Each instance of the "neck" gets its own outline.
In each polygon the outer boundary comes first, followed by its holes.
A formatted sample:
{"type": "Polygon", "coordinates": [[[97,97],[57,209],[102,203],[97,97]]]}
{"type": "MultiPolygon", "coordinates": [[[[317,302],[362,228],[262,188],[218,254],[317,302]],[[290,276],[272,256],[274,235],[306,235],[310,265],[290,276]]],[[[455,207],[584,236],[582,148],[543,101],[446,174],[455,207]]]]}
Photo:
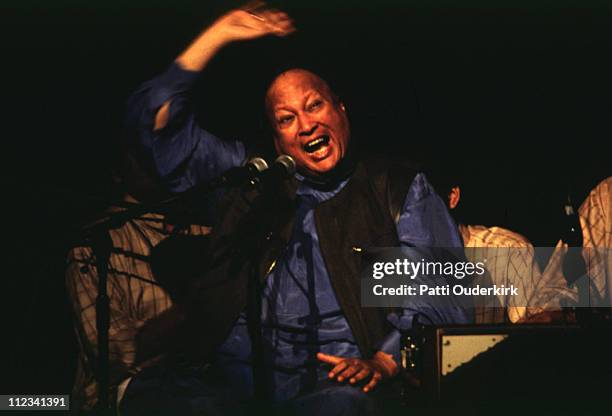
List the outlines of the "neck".
{"type": "Polygon", "coordinates": [[[354,171],[356,162],[351,152],[349,152],[338,162],[334,168],[329,171],[322,174],[301,173],[298,179],[312,187],[319,190],[326,191],[332,190],[341,182],[349,177],[354,171]]]}

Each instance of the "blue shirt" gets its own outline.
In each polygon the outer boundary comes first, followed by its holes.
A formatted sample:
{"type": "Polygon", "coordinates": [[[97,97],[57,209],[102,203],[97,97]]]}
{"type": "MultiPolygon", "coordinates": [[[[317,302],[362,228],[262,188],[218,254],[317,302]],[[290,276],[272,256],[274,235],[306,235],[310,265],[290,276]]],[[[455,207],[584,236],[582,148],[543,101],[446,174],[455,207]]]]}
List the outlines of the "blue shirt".
{"type": "MultiPolygon", "coordinates": [[[[269,384],[277,401],[289,399],[310,388],[326,377],[329,367],[315,360],[317,352],[346,357],[361,357],[360,353],[348,323],[338,303],[322,255],[314,219],[314,208],[321,202],[334,197],[349,181],[341,181],[333,190],[324,192],[313,188],[298,175],[298,204],[293,232],[285,251],[268,277],[262,295],[262,324],[266,358],[272,369],[269,384]]],[[[212,179],[228,169],[242,163],[246,154],[243,143],[223,141],[199,127],[188,107],[188,93],[197,75],[173,64],[166,73],[143,85],[131,98],[128,104],[128,125],[139,130],[140,143],[146,158],[173,191],[183,191],[200,182],[212,179]],[[168,100],[172,100],[169,121],[165,128],[154,133],[153,126],[156,110],[168,100]]],[[[422,174],[417,174],[407,193],[397,225],[398,238],[402,245],[421,247],[461,247],[462,243],[455,224],[442,201],[422,174]]],[[[247,397],[252,393],[252,378],[250,364],[250,341],[243,312],[224,343],[219,347],[215,366],[222,376],[231,380],[238,396],[247,397]]],[[[438,309],[424,305],[406,305],[402,313],[389,314],[388,320],[394,328],[379,346],[379,350],[392,354],[398,362],[400,343],[400,332],[409,329],[415,314],[423,315],[424,320],[433,323],[467,323],[472,320],[469,311],[458,309],[438,309]]]]}

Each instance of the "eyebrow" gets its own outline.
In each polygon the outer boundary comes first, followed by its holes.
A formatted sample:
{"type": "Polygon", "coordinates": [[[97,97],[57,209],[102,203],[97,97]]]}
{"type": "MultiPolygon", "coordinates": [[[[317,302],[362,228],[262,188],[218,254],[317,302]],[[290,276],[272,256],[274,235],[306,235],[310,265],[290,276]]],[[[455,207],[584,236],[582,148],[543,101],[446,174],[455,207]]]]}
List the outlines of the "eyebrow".
{"type": "MultiPolygon", "coordinates": [[[[315,94],[323,98],[323,94],[317,90],[315,89],[311,89],[313,90],[309,90],[305,95],[305,98],[304,102],[306,102],[315,94]]],[[[288,111],[292,111],[291,109],[283,105],[279,105],[272,108],[274,112],[281,110],[288,111]]]]}

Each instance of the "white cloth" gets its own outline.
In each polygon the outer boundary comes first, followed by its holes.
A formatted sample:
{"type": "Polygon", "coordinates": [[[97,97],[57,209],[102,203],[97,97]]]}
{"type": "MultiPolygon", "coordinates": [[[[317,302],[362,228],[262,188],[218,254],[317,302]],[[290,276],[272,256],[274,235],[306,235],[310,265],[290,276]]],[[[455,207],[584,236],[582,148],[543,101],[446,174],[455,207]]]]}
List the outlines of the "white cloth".
{"type": "MultiPolygon", "coordinates": [[[[459,227],[464,242],[466,257],[472,262],[479,262],[486,258],[485,266],[493,283],[498,286],[504,285],[508,288],[511,284],[518,289],[518,295],[497,296],[501,304],[505,307],[508,321],[515,323],[543,310],[546,300],[538,297],[543,295],[542,289],[544,284],[541,271],[534,257],[534,248],[527,238],[515,232],[499,227],[487,227],[480,225],[461,225],[459,227]]],[[[477,323],[488,323],[488,318],[477,318],[477,323]]]]}
{"type": "Polygon", "coordinates": [[[612,177],[608,177],[595,187],[579,208],[578,212],[583,238],[583,247],[582,254],[585,262],[587,275],[590,280],[589,288],[590,292],[589,299],[579,299],[577,286],[568,287],[563,272],[563,262],[568,249],[568,245],[560,239],[542,275],[543,287],[542,291],[547,291],[553,301],[549,305],[547,309],[559,308],[561,299],[566,298],[570,304],[580,304],[584,306],[598,306],[598,299],[607,300],[607,305],[612,305],[612,299],[607,291],[612,277],[612,257],[609,250],[612,246],[612,177]]]}

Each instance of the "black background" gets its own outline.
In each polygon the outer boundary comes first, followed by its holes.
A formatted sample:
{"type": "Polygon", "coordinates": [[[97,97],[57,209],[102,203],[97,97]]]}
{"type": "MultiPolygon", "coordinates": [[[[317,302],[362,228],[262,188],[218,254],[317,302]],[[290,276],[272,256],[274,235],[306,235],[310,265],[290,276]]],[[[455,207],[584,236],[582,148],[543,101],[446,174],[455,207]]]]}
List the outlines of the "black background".
{"type": "MultiPolygon", "coordinates": [[[[612,173],[609,153],[612,86],[612,14],[606,2],[532,1],[496,2],[495,7],[483,1],[380,1],[375,3],[348,1],[312,2],[298,1],[272,3],[290,13],[299,31],[287,39],[266,39],[231,46],[221,52],[206,70],[198,87],[200,117],[209,130],[220,136],[264,141],[262,125],[262,94],[272,73],[286,66],[308,66],[323,74],[346,102],[355,139],[367,148],[414,158],[427,154],[451,159],[465,171],[463,203],[471,223],[504,226],[524,234],[536,245],[554,245],[559,237],[558,218],[569,192],[578,205],[597,182],[612,173]]],[[[63,282],[67,228],[98,211],[112,195],[109,166],[120,138],[125,99],[140,83],[162,71],[209,21],[237,3],[215,1],[149,2],[4,2],[1,7],[0,32],[2,51],[2,181],[4,229],[4,344],[8,349],[6,371],[2,370],[2,393],[68,393],[75,361],[75,348],[63,282]]]]}

